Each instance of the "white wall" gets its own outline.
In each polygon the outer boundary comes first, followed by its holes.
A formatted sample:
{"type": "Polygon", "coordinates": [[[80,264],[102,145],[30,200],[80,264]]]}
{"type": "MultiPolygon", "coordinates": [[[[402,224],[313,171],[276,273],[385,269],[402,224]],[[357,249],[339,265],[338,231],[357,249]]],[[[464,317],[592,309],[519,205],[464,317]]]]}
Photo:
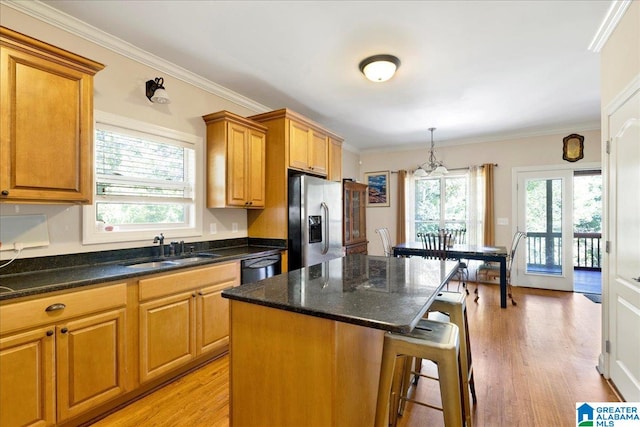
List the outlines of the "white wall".
{"type": "Polygon", "coordinates": [[[347,148],[343,148],[343,157],[342,161],[343,169],[343,179],[349,179],[360,180],[361,173],[360,172],[360,154],[355,151],[351,151],[347,148]]]}
{"type": "MultiPolygon", "coordinates": [[[[127,117],[156,125],[199,136],[204,144],[206,140],[206,128],[201,116],[224,109],[245,116],[260,112],[253,111],[175,78],[79,37],[17,11],[0,3],[0,24],[6,27],[102,63],[107,66],[95,76],[94,109],[127,117]],[[165,86],[171,98],[171,104],[164,105],[152,104],[145,98],[144,85],[146,81],[156,77],[163,77],[165,86]]],[[[47,215],[51,243],[48,247],[25,249],[21,257],[30,257],[94,251],[150,245],[154,235],[150,234],[148,241],[130,242],[125,244],[81,245],[81,207],[69,205],[46,205],[4,204],[0,206],[0,216],[20,214],[43,214],[47,215]]],[[[247,236],[246,210],[242,209],[203,209],[204,235],[190,240],[197,241],[243,237],[247,236]],[[210,222],[217,224],[217,235],[208,234],[210,222]],[[232,233],[232,223],[238,223],[238,232],[232,233]]],[[[204,158],[199,159],[200,169],[199,179],[203,182],[204,158]]],[[[14,254],[4,250],[0,255],[0,259],[7,259],[14,254]]],[[[204,197],[204,185],[197,197],[204,197]]]]}
{"type": "Polygon", "coordinates": [[[601,54],[601,105],[604,109],[640,72],[640,0],[632,1],[628,9],[602,49],[601,54]]]}
{"type": "MultiPolygon", "coordinates": [[[[581,164],[601,162],[600,141],[600,131],[575,129],[562,134],[532,137],[501,141],[460,145],[439,146],[436,139],[436,157],[449,168],[459,168],[486,163],[498,163],[495,173],[495,218],[508,218],[508,225],[495,225],[496,235],[496,245],[509,246],[512,235],[512,169],[516,167],[548,165],[563,165],[571,169],[581,168],[581,164]],[[571,133],[577,133],[585,137],[584,159],[574,163],[565,162],[562,158],[563,138],[571,133]]],[[[361,154],[361,180],[366,172],[387,170],[394,171],[401,169],[412,170],[427,160],[429,145],[425,139],[425,147],[417,150],[400,151],[366,152],[361,154]]],[[[397,174],[391,174],[390,193],[390,207],[367,207],[367,233],[369,240],[369,253],[375,255],[383,255],[381,242],[374,230],[381,227],[388,227],[394,244],[396,243],[397,181],[397,174]]]]}

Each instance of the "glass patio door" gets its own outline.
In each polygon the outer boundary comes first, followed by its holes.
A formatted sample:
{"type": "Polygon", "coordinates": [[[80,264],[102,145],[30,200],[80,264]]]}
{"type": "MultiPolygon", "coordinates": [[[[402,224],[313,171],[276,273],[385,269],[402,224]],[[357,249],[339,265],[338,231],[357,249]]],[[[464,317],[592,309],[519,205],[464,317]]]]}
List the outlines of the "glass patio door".
{"type": "Polygon", "coordinates": [[[569,170],[547,170],[543,171],[529,171],[517,173],[518,184],[517,199],[517,229],[527,233],[527,238],[518,249],[513,271],[512,283],[516,285],[548,289],[569,291],[573,290],[572,203],[573,197],[572,192],[573,172],[569,170]]]}

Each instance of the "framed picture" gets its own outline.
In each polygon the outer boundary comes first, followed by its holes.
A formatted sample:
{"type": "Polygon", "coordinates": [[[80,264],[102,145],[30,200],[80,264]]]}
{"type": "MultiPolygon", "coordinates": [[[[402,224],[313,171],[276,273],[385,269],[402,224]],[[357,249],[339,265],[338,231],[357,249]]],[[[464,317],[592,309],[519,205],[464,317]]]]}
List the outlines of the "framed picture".
{"type": "Polygon", "coordinates": [[[584,147],[584,137],[580,135],[576,134],[571,134],[564,138],[563,139],[563,159],[569,162],[576,162],[584,157],[583,153],[584,147]]]}
{"type": "Polygon", "coordinates": [[[389,193],[389,183],[390,171],[378,171],[376,172],[366,172],[365,175],[366,182],[368,186],[367,193],[367,206],[376,207],[386,207],[390,206],[389,193]]]}

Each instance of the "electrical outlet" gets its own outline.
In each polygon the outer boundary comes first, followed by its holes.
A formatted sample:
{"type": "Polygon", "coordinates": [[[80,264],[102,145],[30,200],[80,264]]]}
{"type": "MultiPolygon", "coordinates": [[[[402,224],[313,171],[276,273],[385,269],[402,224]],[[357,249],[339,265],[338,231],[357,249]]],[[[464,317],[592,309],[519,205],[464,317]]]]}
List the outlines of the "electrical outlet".
{"type": "Polygon", "coordinates": [[[216,234],[217,232],[217,227],[216,223],[210,223],[210,234],[216,234]]]}
{"type": "Polygon", "coordinates": [[[238,231],[238,223],[234,223],[236,222],[232,223],[232,231],[233,233],[237,233],[238,231]]]}

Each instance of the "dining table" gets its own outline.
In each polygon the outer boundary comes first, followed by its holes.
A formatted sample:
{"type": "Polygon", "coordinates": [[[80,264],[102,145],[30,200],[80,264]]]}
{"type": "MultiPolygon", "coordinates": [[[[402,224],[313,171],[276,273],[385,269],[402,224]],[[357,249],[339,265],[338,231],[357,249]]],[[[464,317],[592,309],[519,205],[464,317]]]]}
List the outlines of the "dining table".
{"type": "MultiPolygon", "coordinates": [[[[507,264],[508,252],[506,247],[502,246],[488,246],[468,244],[455,244],[447,248],[446,253],[447,258],[460,260],[465,259],[480,260],[486,262],[495,262],[499,263],[500,273],[499,283],[500,289],[500,308],[507,308],[507,264]]],[[[422,242],[407,242],[398,244],[392,248],[393,257],[406,257],[417,256],[426,257],[430,255],[428,249],[426,249],[422,242]]]]}

